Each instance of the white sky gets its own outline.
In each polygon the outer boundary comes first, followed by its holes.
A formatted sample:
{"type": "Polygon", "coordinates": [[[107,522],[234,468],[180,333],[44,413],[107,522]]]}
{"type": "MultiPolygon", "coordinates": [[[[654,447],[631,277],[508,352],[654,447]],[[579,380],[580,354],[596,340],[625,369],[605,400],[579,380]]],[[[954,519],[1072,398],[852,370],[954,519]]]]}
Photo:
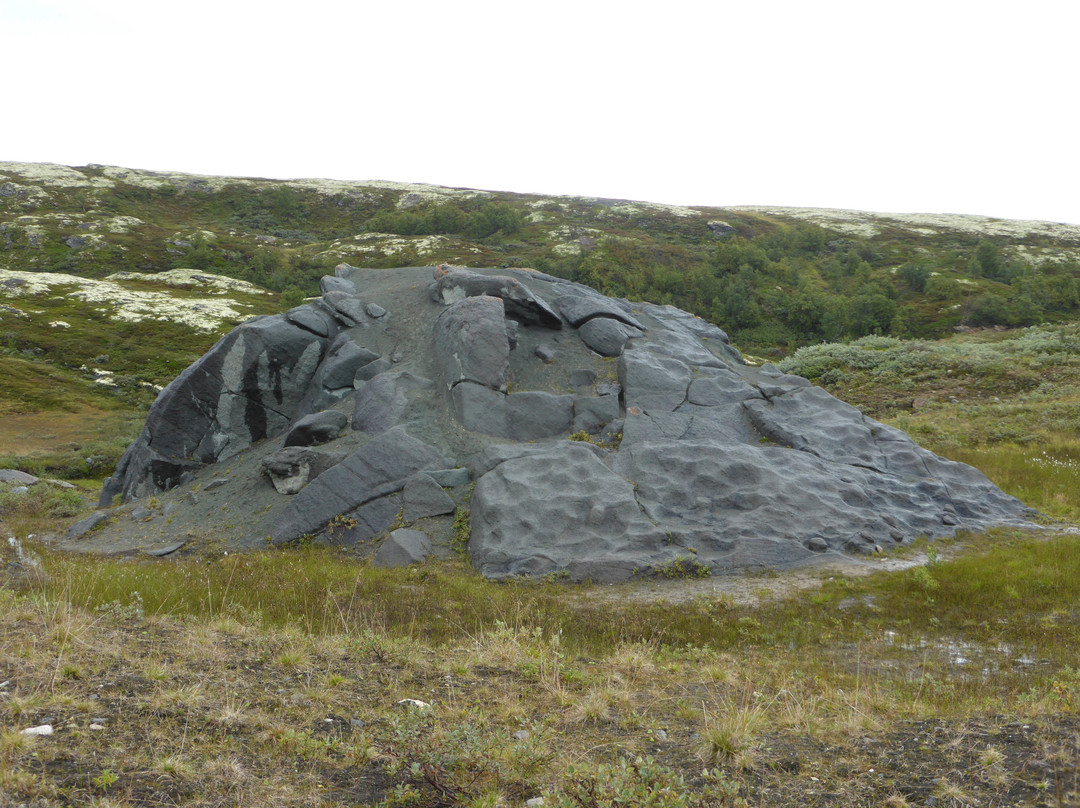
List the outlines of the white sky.
{"type": "Polygon", "coordinates": [[[243,176],[398,180],[498,190],[623,198],[691,205],[786,205],[914,212],[948,212],[1080,223],[1080,158],[1077,147],[1080,5],[1073,0],[1030,0],[1024,3],[958,0],[667,2],[427,0],[249,2],[245,0],[0,0],[0,35],[6,75],[0,99],[0,160],[109,164],[146,169],[243,176]]]}

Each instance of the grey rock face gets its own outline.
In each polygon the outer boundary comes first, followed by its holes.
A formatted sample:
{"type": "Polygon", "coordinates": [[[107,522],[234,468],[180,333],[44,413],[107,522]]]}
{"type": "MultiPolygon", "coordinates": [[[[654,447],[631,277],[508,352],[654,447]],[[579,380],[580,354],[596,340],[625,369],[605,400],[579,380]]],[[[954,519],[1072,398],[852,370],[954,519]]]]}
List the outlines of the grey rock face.
{"type": "Polygon", "coordinates": [[[342,460],[344,456],[340,454],[319,452],[304,446],[288,446],[266,457],[262,462],[262,470],[271,480],[278,493],[291,495],[297,493],[313,479],[342,460]]]}
{"type": "Polygon", "coordinates": [[[473,535],[468,549],[472,563],[485,576],[499,578],[522,574],[537,576],[566,570],[572,577],[608,581],[626,578],[637,561],[664,558],[663,533],[640,511],[631,483],[607,468],[593,452],[574,442],[559,442],[547,450],[503,462],[479,479],[471,499],[473,535]]]}
{"type": "Polygon", "coordinates": [[[451,395],[454,413],[466,429],[485,434],[520,441],[542,439],[568,433],[573,422],[573,397],[537,391],[505,394],[471,382],[462,382],[453,388],[451,395]]]}
{"type": "Polygon", "coordinates": [[[591,397],[581,396],[574,398],[573,408],[574,412],[572,428],[573,432],[583,431],[591,433],[599,432],[602,428],[619,417],[620,411],[618,397],[613,395],[591,397]]]}
{"type": "Polygon", "coordinates": [[[434,325],[434,351],[440,378],[448,389],[461,382],[473,382],[501,392],[506,390],[510,351],[505,322],[504,304],[500,298],[485,295],[465,298],[452,304],[439,315],[434,325]]]}
{"type": "Polygon", "coordinates": [[[624,390],[626,408],[637,408],[647,413],[659,412],[671,412],[684,403],[692,375],[688,365],[676,359],[647,352],[643,350],[625,351],[620,357],[618,367],[619,381],[624,390]]]}
{"type": "MultiPolygon", "coordinates": [[[[455,507],[444,488],[473,482],[469,553],[474,565],[489,577],[553,574],[611,582],[654,572],[671,563],[717,573],[757,567],[786,567],[833,554],[863,554],[958,529],[1022,523],[1031,513],[972,468],[940,458],[797,376],[745,364],[722,329],[673,307],[627,303],[540,273],[517,270],[437,270],[414,268],[374,271],[338,267],[320,301],[240,326],[161,393],[142,433],[103,492],[103,503],[119,492],[128,500],[201,475],[203,492],[210,490],[200,466],[233,457],[221,502],[256,494],[283,500],[256,477],[261,467],[287,497],[255,536],[281,544],[305,535],[355,548],[376,547],[387,531],[418,519],[444,533],[455,507]],[[352,395],[353,429],[343,431],[345,416],[325,404],[352,395]],[[246,455],[260,459],[248,478],[232,470],[246,455]],[[325,442],[337,453],[329,459],[303,445],[325,442]],[[598,444],[565,440],[578,431],[600,436],[598,444]],[[383,317],[361,298],[378,299],[394,312],[383,317]],[[291,422],[286,448],[275,442],[291,422]]],[[[399,531],[379,549],[381,563],[411,563],[427,554],[423,536],[399,531]]]]}
{"type": "Polygon", "coordinates": [[[346,414],[331,410],[311,414],[300,419],[289,429],[284,441],[284,446],[309,446],[326,443],[335,439],[346,425],[348,420],[346,414]]]}
{"type": "Polygon", "coordinates": [[[178,484],[183,472],[231,457],[257,441],[284,431],[303,399],[324,355],[326,340],[280,315],[258,319],[237,327],[161,392],[150,411],[142,434],[128,450],[103,490],[102,505],[119,493],[125,501],[161,491],[178,484]]]}
{"type": "Polygon", "coordinates": [[[437,269],[433,295],[434,299],[445,304],[451,304],[472,296],[493,296],[503,300],[509,316],[526,325],[535,325],[555,329],[561,328],[562,322],[557,313],[542,299],[537,297],[526,285],[511,277],[486,275],[463,269],[452,269],[444,266],[437,269]]]}
{"type": "MultiPolygon", "coordinates": [[[[373,434],[385,431],[398,424],[409,406],[410,398],[414,398],[417,392],[425,392],[434,390],[434,384],[429,380],[414,375],[406,371],[380,373],[358,389],[356,397],[352,425],[353,429],[373,434]]],[[[424,403],[430,400],[430,396],[424,396],[424,403]]]]}
{"type": "Polygon", "coordinates": [[[430,446],[412,437],[403,428],[398,427],[379,434],[346,459],[320,475],[295,496],[282,513],[272,535],[273,543],[279,544],[302,536],[319,532],[336,516],[347,515],[375,500],[400,491],[409,477],[426,468],[444,468],[453,465],[430,446]]]}

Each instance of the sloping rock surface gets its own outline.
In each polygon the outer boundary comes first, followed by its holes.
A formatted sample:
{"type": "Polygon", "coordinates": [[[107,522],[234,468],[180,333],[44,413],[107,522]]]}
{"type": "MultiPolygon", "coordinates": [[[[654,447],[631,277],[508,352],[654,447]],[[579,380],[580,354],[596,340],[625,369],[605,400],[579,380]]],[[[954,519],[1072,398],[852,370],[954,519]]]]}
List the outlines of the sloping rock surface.
{"type": "MultiPolygon", "coordinates": [[[[423,536],[446,539],[453,510],[468,508],[472,529],[467,551],[474,566],[489,578],[553,575],[610,582],[673,569],[710,572],[800,564],[831,553],[860,554],[968,528],[1023,522],[1032,513],[971,467],[944,460],[803,379],[745,363],[721,329],[674,308],[609,299],[585,287],[525,269],[469,270],[448,267],[366,270],[343,266],[322,284],[323,298],[282,315],[254,320],[237,328],[161,393],[142,432],[102,491],[102,505],[159,494],[179,534],[222,513],[239,515],[215,527],[220,541],[240,547],[283,544],[305,537],[375,552],[392,530],[398,538],[379,557],[396,564],[428,554],[423,536]],[[281,449],[325,443],[326,455],[309,449],[281,449]],[[231,483],[205,485],[212,474],[231,483]],[[464,482],[476,484],[470,500],[464,482]]],[[[150,507],[137,539],[129,519],[111,520],[75,541],[113,545],[171,539],[150,507]]]]}

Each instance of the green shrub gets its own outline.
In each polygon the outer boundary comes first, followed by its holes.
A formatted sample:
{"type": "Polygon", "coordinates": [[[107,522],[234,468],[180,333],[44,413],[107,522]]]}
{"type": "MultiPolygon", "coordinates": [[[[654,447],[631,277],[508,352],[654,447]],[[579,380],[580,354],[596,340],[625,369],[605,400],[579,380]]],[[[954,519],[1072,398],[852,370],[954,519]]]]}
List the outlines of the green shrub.
{"type": "Polygon", "coordinates": [[[566,786],[547,795],[544,804],[559,808],[667,808],[721,808],[725,806],[742,806],[746,804],[738,795],[738,787],[718,770],[703,771],[701,783],[692,789],[681,775],[650,757],[632,759],[622,758],[612,764],[603,764],[587,771],[570,770],[566,786]]]}

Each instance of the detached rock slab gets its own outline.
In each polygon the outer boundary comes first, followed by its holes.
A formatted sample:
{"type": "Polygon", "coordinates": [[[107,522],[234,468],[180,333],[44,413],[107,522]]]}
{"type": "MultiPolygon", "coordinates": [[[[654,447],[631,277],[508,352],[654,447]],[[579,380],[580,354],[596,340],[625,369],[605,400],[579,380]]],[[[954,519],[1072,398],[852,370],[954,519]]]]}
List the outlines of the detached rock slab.
{"type": "Polygon", "coordinates": [[[643,332],[618,320],[607,317],[597,317],[584,322],[579,328],[578,333],[583,342],[591,349],[602,356],[614,357],[619,355],[628,341],[633,338],[641,336],[643,332]]]}
{"type": "Polygon", "coordinates": [[[402,517],[404,522],[410,523],[422,518],[453,513],[456,508],[455,504],[439,483],[425,473],[420,473],[408,479],[403,487],[403,508],[402,517]]]}
{"type": "Polygon", "coordinates": [[[14,469],[0,469],[0,483],[15,483],[23,485],[32,485],[40,481],[36,476],[14,469]]]}
{"type": "Polygon", "coordinates": [[[325,443],[335,439],[345,427],[348,421],[347,416],[343,413],[333,410],[323,411],[300,418],[289,430],[284,441],[284,447],[299,446],[310,446],[325,443]]]}
{"type": "Polygon", "coordinates": [[[577,327],[594,318],[601,317],[612,318],[620,321],[641,331],[645,330],[642,324],[614,300],[597,294],[563,294],[555,300],[555,305],[571,325],[577,327]]]}
{"type": "Polygon", "coordinates": [[[380,567],[400,567],[425,561],[432,549],[432,540],[427,534],[416,530],[402,528],[392,531],[373,556],[373,563],[380,567]]]}
{"type": "Polygon", "coordinates": [[[296,494],[311,481],[343,459],[345,455],[338,453],[324,453],[302,446],[288,446],[266,457],[261,464],[262,472],[269,477],[278,493],[288,495],[296,494]]]}

